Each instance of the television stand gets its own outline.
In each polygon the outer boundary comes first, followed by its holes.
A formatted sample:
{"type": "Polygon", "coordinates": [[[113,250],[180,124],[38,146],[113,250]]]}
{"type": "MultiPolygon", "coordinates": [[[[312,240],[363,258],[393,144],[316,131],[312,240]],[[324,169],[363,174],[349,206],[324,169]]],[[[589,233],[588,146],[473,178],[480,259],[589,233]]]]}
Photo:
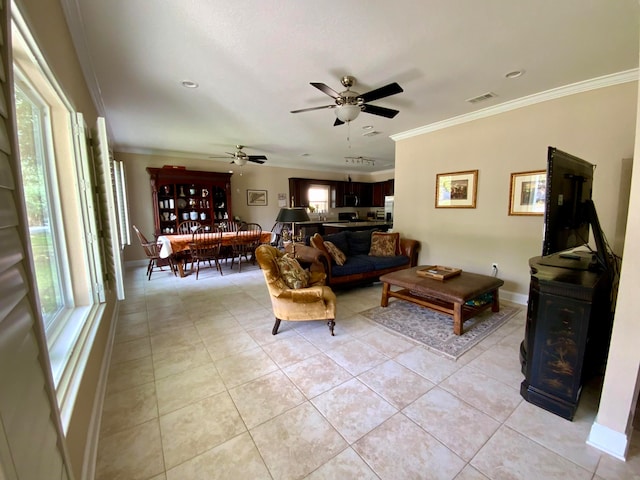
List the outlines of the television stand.
{"type": "Polygon", "coordinates": [[[580,260],[567,259],[558,254],[531,258],[529,262],[531,273],[530,289],[524,340],[520,348],[521,368],[525,378],[521,384],[520,393],[525,400],[569,420],[573,419],[578,403],[583,383],[592,376],[601,372],[607,357],[612,325],[611,299],[612,283],[611,272],[602,269],[597,259],[598,270],[594,271],[589,268],[593,264],[591,252],[580,252],[580,260]]]}

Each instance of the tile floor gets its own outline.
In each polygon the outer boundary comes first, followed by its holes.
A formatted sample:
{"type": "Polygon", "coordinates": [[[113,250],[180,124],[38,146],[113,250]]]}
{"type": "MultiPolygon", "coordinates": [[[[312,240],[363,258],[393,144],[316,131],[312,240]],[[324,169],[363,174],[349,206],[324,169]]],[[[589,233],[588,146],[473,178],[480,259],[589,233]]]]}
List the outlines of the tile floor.
{"type": "Polygon", "coordinates": [[[148,282],[143,267],[127,270],[126,300],[121,304],[103,412],[96,475],[97,480],[308,479],[640,479],[640,438],[636,434],[627,463],[618,461],[585,444],[597,407],[598,385],[590,385],[583,395],[575,420],[571,423],[521,400],[518,347],[523,335],[524,311],[456,362],[436,355],[412,342],[378,328],[357,313],[379,304],[380,284],[339,293],[335,337],[331,337],[325,322],[282,323],[279,335],[271,336],[273,320],[262,272],[255,267],[232,272],[226,266],[222,277],[213,269],[201,270],[199,281],[193,275],[182,279],[157,271],[148,282]]]}

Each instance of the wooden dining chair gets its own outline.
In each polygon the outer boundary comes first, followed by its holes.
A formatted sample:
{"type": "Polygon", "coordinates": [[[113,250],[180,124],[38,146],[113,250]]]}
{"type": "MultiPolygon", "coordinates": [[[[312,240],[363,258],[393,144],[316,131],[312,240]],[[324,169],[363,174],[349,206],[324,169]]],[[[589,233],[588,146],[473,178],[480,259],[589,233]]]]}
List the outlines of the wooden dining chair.
{"type": "Polygon", "coordinates": [[[249,254],[253,264],[255,264],[255,249],[259,246],[261,241],[262,227],[256,223],[244,223],[236,233],[235,239],[233,243],[233,255],[231,265],[232,269],[236,258],[238,259],[239,273],[241,272],[242,258],[243,256],[247,262],[249,259],[249,254]]]}
{"type": "Polygon", "coordinates": [[[165,258],[164,259],[160,257],[160,251],[162,244],[155,241],[151,242],[141,233],[137,226],[132,226],[149,261],[146,274],[149,281],[155,268],[163,271],[163,266],[168,266],[176,276],[176,270],[171,257],[165,258]]]}
{"type": "Polygon", "coordinates": [[[215,266],[222,276],[223,274],[222,269],[219,262],[219,258],[222,240],[222,232],[215,228],[212,230],[207,230],[200,228],[193,233],[193,240],[190,246],[192,269],[195,264],[196,272],[196,280],[198,279],[200,266],[200,262],[208,263],[210,266],[215,266]],[[212,265],[212,261],[215,263],[212,265]]]}
{"type": "Polygon", "coordinates": [[[197,229],[201,227],[200,222],[192,220],[189,220],[182,222],[178,225],[177,234],[190,234],[194,233],[197,229]]]}

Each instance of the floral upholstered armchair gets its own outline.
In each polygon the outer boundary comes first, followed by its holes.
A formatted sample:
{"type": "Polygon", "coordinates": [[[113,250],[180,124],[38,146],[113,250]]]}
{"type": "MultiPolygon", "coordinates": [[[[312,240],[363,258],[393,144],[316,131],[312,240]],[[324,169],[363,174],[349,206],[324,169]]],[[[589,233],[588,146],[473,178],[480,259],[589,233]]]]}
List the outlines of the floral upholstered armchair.
{"type": "Polygon", "coordinates": [[[326,321],[333,336],[336,312],[336,297],[330,287],[324,286],[325,274],[321,272],[306,272],[293,257],[269,245],[261,245],[256,250],[256,258],[262,270],[269,291],[275,318],[275,324],[271,333],[276,336],[281,320],[294,321],[322,320],[326,321]]]}

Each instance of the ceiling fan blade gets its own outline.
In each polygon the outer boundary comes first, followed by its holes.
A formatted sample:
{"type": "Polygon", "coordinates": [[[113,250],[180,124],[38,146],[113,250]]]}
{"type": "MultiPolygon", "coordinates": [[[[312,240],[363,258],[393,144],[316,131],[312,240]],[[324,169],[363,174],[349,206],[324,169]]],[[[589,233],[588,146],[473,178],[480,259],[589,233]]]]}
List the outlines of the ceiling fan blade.
{"type": "Polygon", "coordinates": [[[249,154],[248,159],[252,161],[261,160],[267,160],[267,157],[263,155],[250,155],[249,154]]]}
{"type": "Polygon", "coordinates": [[[259,164],[264,164],[265,162],[260,158],[264,158],[266,161],[266,157],[264,157],[256,156],[259,158],[254,158],[254,156],[250,156],[248,159],[248,161],[259,164]]]}
{"type": "Polygon", "coordinates": [[[336,99],[340,98],[340,94],[329,87],[325,84],[323,83],[311,82],[310,84],[320,90],[327,95],[332,97],[332,98],[336,99]]]}
{"type": "Polygon", "coordinates": [[[329,108],[334,108],[337,106],[335,105],[325,105],[327,106],[314,107],[296,110],[289,112],[292,113],[297,113],[309,111],[324,109],[329,108]]]}
{"type": "Polygon", "coordinates": [[[343,124],[346,122],[344,122],[338,118],[336,118],[336,119],[333,126],[338,126],[343,124]]]}
{"type": "Polygon", "coordinates": [[[365,104],[362,108],[362,111],[366,113],[382,116],[388,118],[394,118],[400,111],[396,110],[383,107],[365,104]]]}
{"type": "Polygon", "coordinates": [[[393,95],[403,92],[403,90],[397,82],[392,83],[374,90],[370,91],[359,96],[365,103],[373,101],[382,98],[393,95]]]}

